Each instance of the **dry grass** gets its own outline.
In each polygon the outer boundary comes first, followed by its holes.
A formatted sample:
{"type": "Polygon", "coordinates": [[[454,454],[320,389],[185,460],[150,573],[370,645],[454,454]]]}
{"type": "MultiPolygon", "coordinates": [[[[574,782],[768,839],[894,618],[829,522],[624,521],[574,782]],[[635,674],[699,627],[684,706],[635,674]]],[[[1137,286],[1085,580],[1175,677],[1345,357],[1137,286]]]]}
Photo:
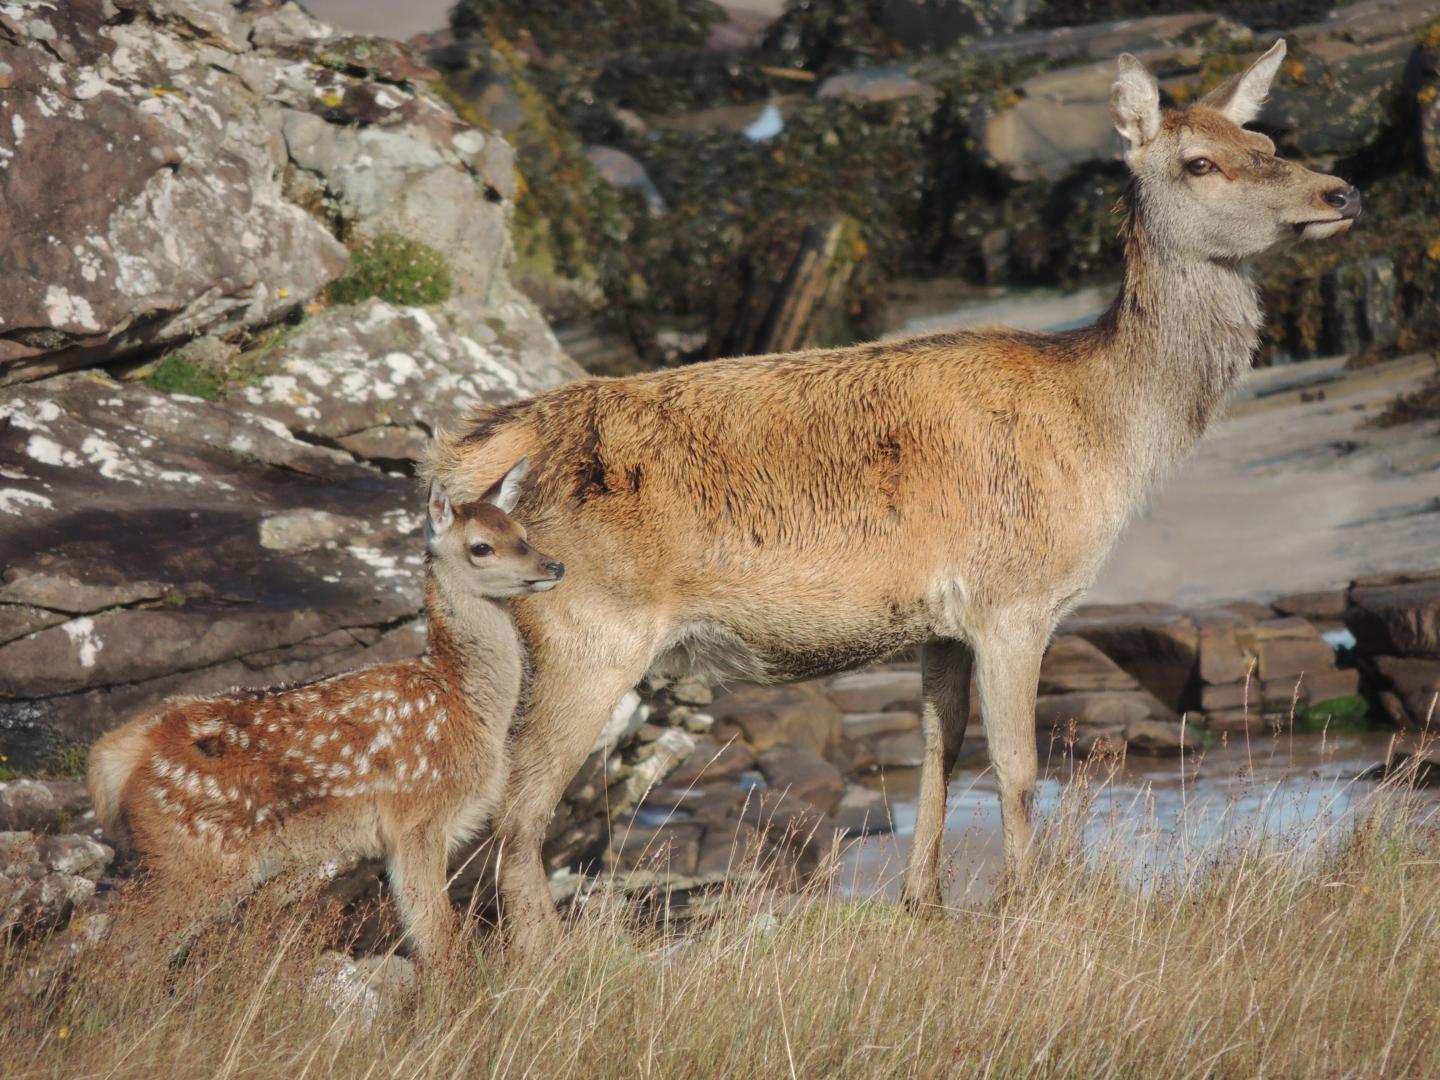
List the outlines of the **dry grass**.
{"type": "MultiPolygon", "coordinates": [[[[483,951],[462,970],[432,972],[419,990],[376,1014],[362,1005],[334,1008],[314,991],[313,961],[337,932],[323,917],[274,913],[211,934],[180,970],[167,973],[151,956],[104,947],[88,955],[66,987],[38,1000],[9,997],[0,1021],[0,1067],[7,1076],[670,1076],[1132,1075],[1137,1076],[1440,1076],[1440,834],[1424,805],[1396,784],[1379,794],[1344,832],[1287,841],[1252,835],[1204,853],[1174,849],[1138,870],[1122,832],[1096,844],[1076,824],[1093,796],[1082,780],[1047,829],[1034,878],[976,907],[918,919],[892,905],[823,892],[785,904],[757,887],[731,890],[711,920],[682,929],[640,925],[631,908],[600,892],[578,907],[565,949],[544,965],[509,970],[483,951]]],[[[26,959],[12,948],[0,977],[13,975],[26,959]]]]}

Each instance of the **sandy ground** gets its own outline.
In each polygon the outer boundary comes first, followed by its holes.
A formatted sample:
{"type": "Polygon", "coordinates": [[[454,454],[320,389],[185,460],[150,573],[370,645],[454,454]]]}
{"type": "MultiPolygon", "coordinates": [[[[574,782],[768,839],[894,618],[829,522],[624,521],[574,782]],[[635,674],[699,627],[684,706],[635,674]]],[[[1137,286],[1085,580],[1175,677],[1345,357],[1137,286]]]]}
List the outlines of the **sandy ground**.
{"type": "Polygon", "coordinates": [[[1159,488],[1148,509],[1130,525],[1088,600],[1099,602],[1145,600],[1193,603],[1238,598],[1262,598],[1341,585],[1359,575],[1404,569],[1440,567],[1440,421],[1383,429],[1365,428],[1364,423],[1400,392],[1418,386],[1438,365],[1432,356],[1402,359],[1358,372],[1345,372],[1339,360],[1322,360],[1250,373],[1225,419],[1213,427],[1187,463],[1159,488]]]}

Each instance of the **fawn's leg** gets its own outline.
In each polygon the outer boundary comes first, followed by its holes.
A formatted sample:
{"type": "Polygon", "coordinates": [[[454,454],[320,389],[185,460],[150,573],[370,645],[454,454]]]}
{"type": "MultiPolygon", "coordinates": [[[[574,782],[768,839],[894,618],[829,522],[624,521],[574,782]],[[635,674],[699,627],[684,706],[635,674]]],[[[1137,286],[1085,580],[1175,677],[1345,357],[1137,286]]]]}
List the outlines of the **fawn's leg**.
{"type": "Polygon", "coordinates": [[[925,752],[917,814],[903,895],[906,904],[914,908],[943,903],[938,875],[943,839],[948,782],[961,748],[970,712],[970,682],[974,655],[966,643],[950,640],[927,642],[922,651],[923,730],[925,739],[925,752]]]}
{"type": "Polygon", "coordinates": [[[1041,660],[1053,628],[1052,622],[1013,612],[997,616],[974,643],[981,710],[990,754],[1000,791],[1006,875],[1014,876],[1025,870],[1031,841],[1031,810],[1038,769],[1035,706],[1041,660]]]}

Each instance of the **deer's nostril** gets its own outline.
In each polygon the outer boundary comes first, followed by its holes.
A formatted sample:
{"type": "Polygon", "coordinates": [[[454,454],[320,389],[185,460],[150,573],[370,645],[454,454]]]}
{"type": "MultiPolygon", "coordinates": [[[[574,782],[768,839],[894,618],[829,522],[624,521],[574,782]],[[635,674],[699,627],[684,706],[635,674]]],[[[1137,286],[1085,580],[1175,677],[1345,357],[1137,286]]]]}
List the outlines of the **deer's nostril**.
{"type": "Polygon", "coordinates": [[[545,564],[545,569],[551,573],[555,579],[559,579],[563,577],[565,570],[563,563],[557,562],[549,562],[545,564]]]}
{"type": "Polygon", "coordinates": [[[1359,214],[1361,202],[1361,196],[1357,188],[1351,186],[1346,188],[1329,191],[1323,197],[1326,204],[1348,217],[1353,217],[1359,214]]]}

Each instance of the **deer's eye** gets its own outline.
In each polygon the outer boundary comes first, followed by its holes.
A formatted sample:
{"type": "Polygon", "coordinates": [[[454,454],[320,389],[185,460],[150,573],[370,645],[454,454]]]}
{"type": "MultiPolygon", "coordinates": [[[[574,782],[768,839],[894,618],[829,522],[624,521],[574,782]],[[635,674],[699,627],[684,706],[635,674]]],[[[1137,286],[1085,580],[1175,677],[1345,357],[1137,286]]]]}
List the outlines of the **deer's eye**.
{"type": "Polygon", "coordinates": [[[1186,162],[1185,167],[1190,174],[1194,176],[1201,176],[1214,171],[1216,167],[1210,159],[1202,157],[1197,157],[1186,162]]]}
{"type": "Polygon", "coordinates": [[[469,550],[471,557],[480,558],[493,554],[493,549],[491,545],[484,543],[476,543],[469,546],[469,550]]]}

